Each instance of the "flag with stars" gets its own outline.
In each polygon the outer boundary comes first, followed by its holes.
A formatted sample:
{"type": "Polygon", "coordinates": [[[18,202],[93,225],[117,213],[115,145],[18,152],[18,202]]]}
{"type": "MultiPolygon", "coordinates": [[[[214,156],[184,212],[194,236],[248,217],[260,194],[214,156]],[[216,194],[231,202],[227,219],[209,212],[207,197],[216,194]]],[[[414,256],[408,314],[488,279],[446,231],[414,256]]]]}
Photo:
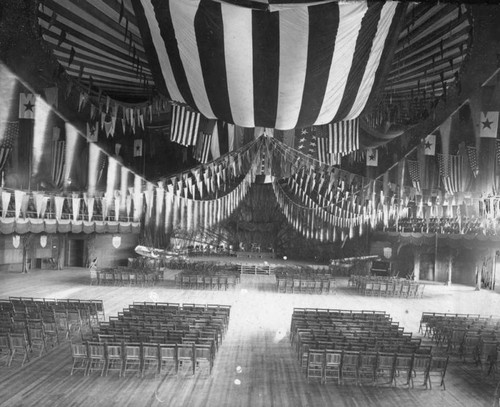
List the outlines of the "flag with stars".
{"type": "Polygon", "coordinates": [[[93,122],[91,123],[87,122],[86,124],[87,136],[87,141],[90,142],[97,142],[98,140],[98,124],[97,122],[93,122]]]}
{"type": "Polygon", "coordinates": [[[424,151],[425,155],[433,156],[435,155],[436,147],[436,135],[432,134],[426,136],[424,143],[424,151]]]}
{"type": "Polygon", "coordinates": [[[0,148],[0,171],[3,170],[13,148],[13,140],[18,137],[19,129],[19,122],[15,121],[11,122],[6,122],[5,132],[1,141],[0,148]]]}
{"type": "Polygon", "coordinates": [[[378,166],[378,150],[374,148],[368,148],[366,151],[366,165],[369,166],[378,166]]]}
{"type": "MultiPolygon", "coordinates": [[[[474,177],[477,177],[478,173],[479,173],[478,156],[477,148],[473,146],[466,146],[466,148],[469,164],[474,177]]],[[[498,167],[499,159],[499,143],[498,143],[500,140],[496,140],[497,142],[496,148],[497,158],[497,165],[498,167]]]]}
{"type": "Polygon", "coordinates": [[[143,155],[143,140],[141,139],[134,139],[134,149],[133,156],[135,157],[139,157],[143,155]]]}
{"type": "Polygon", "coordinates": [[[462,181],[462,156],[458,155],[438,154],[439,170],[445,191],[451,194],[461,191],[462,181]]]}
{"type": "Polygon", "coordinates": [[[20,93],[19,100],[19,119],[34,119],[35,115],[36,95],[31,93],[20,93]]]}
{"type": "Polygon", "coordinates": [[[411,160],[407,160],[409,173],[411,181],[413,186],[417,191],[421,191],[419,162],[417,161],[411,160]]]}
{"type": "Polygon", "coordinates": [[[497,136],[498,125],[499,113],[498,111],[490,111],[486,112],[481,112],[480,121],[479,126],[480,124],[480,137],[485,138],[496,138],[497,136]]]}
{"type": "Polygon", "coordinates": [[[317,141],[316,126],[311,127],[301,128],[296,129],[295,140],[295,149],[300,152],[307,155],[317,159],[317,141]]]}

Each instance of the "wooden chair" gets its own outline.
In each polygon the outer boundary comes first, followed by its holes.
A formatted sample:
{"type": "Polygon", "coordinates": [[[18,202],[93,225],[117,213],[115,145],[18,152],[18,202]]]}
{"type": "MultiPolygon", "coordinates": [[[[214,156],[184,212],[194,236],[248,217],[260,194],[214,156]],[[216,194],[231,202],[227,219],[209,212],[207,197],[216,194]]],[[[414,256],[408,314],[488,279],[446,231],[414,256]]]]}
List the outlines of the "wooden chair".
{"type": "Polygon", "coordinates": [[[29,347],[31,352],[35,354],[38,353],[37,357],[38,356],[42,356],[46,351],[46,347],[45,336],[42,326],[34,327],[31,326],[28,328],[29,332],[29,342],[30,346],[29,347]]]}
{"type": "Polygon", "coordinates": [[[308,383],[312,380],[316,380],[323,381],[324,372],[325,356],[325,350],[317,349],[309,349],[307,359],[306,375],[308,383]]]}
{"type": "Polygon", "coordinates": [[[10,339],[11,353],[10,359],[8,365],[9,366],[11,365],[13,360],[17,359],[21,360],[21,367],[26,362],[30,360],[29,356],[28,343],[27,339],[26,334],[22,333],[11,333],[9,336],[10,339]]]}
{"type": "Polygon", "coordinates": [[[88,370],[87,369],[88,375],[94,371],[99,371],[101,376],[103,376],[106,366],[105,343],[93,342],[88,342],[89,363],[88,370]]]}
{"type": "Polygon", "coordinates": [[[424,382],[421,384],[427,388],[428,385],[431,356],[430,354],[418,354],[414,354],[410,378],[412,389],[414,386],[414,378],[417,378],[420,373],[424,382]]]}
{"type": "Polygon", "coordinates": [[[346,380],[354,380],[355,384],[359,384],[359,366],[360,352],[346,351],[343,354],[341,369],[341,379],[344,384],[346,380]]]}
{"type": "Polygon", "coordinates": [[[413,354],[396,354],[395,358],[393,384],[397,386],[398,381],[397,378],[402,377],[405,385],[410,386],[410,380],[412,369],[413,354]]]}
{"type": "Polygon", "coordinates": [[[195,344],[195,349],[194,356],[195,366],[194,371],[199,373],[206,372],[210,375],[212,371],[214,359],[213,346],[206,344],[195,344]]]}
{"type": "Polygon", "coordinates": [[[88,370],[89,362],[88,348],[86,343],[71,343],[71,346],[73,362],[72,368],[70,374],[71,376],[76,371],[83,371],[83,374],[86,375],[88,370]]]}
{"type": "Polygon", "coordinates": [[[124,359],[123,378],[127,372],[132,371],[139,373],[141,373],[141,366],[142,362],[141,351],[141,344],[139,343],[127,342],[129,343],[124,343],[124,359]]]}
{"type": "Polygon", "coordinates": [[[432,356],[431,359],[429,371],[428,376],[429,387],[432,389],[431,377],[435,377],[437,376],[440,380],[440,387],[441,385],[445,391],[446,389],[444,381],[448,363],[450,357],[440,357],[432,356]]]}
{"type": "Polygon", "coordinates": [[[118,371],[119,378],[121,377],[123,368],[123,347],[121,343],[115,343],[105,342],[105,348],[106,366],[104,372],[105,377],[109,371],[118,371]]]}
{"type": "Polygon", "coordinates": [[[8,333],[4,333],[0,334],[0,360],[5,360],[5,365],[9,364],[12,352],[11,347],[10,341],[8,333]]]}
{"type": "Polygon", "coordinates": [[[341,367],[343,351],[342,350],[326,349],[325,352],[325,364],[323,372],[323,383],[326,383],[330,381],[336,380],[339,385],[341,381],[341,367]]]}
{"type": "Polygon", "coordinates": [[[173,367],[175,374],[178,370],[177,355],[177,344],[160,344],[160,374],[165,371],[165,372],[170,373],[173,367]]]}
{"type": "Polygon", "coordinates": [[[142,360],[143,360],[142,364],[141,377],[144,377],[145,372],[149,371],[153,371],[155,374],[158,373],[159,367],[159,343],[142,343],[142,360]]]}
{"type": "Polygon", "coordinates": [[[388,353],[380,352],[377,357],[376,372],[376,381],[379,385],[379,379],[387,379],[382,384],[392,384],[394,379],[395,369],[395,353],[388,353]]]}
{"type": "Polygon", "coordinates": [[[374,384],[376,380],[377,352],[361,352],[360,355],[359,367],[358,372],[360,384],[368,380],[369,384],[374,384]]]}

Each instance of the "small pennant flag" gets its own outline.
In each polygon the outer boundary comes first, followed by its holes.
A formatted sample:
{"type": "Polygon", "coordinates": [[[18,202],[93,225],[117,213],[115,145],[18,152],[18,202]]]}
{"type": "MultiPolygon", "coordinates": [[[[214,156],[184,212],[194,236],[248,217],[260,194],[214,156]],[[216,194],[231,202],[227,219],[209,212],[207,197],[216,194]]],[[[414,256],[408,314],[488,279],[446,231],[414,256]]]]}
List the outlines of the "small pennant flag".
{"type": "Polygon", "coordinates": [[[491,111],[487,112],[481,112],[480,127],[480,137],[485,138],[496,138],[497,136],[498,125],[499,113],[498,111],[491,111]]]}
{"type": "Polygon", "coordinates": [[[378,166],[378,150],[373,148],[369,148],[366,152],[366,165],[369,166],[378,166]]]}
{"type": "Polygon", "coordinates": [[[435,155],[436,147],[436,135],[432,134],[426,136],[424,143],[424,151],[425,155],[433,156],[435,155]]]}
{"type": "Polygon", "coordinates": [[[19,102],[19,119],[35,119],[35,113],[36,95],[31,93],[20,93],[19,102]]]}
{"type": "Polygon", "coordinates": [[[89,122],[86,123],[87,129],[87,138],[88,142],[97,142],[98,140],[98,127],[96,122],[92,123],[87,123],[89,122]]]}
{"type": "MultiPolygon", "coordinates": [[[[477,148],[473,146],[467,146],[466,149],[470,167],[474,177],[478,177],[477,176],[479,172],[478,157],[477,148]]],[[[499,161],[499,159],[498,161],[499,155],[499,142],[500,140],[496,140],[496,146],[497,166],[499,161]]]]}
{"type": "Polygon", "coordinates": [[[143,155],[143,140],[141,139],[134,139],[134,149],[133,156],[135,157],[139,157],[143,155]]]}

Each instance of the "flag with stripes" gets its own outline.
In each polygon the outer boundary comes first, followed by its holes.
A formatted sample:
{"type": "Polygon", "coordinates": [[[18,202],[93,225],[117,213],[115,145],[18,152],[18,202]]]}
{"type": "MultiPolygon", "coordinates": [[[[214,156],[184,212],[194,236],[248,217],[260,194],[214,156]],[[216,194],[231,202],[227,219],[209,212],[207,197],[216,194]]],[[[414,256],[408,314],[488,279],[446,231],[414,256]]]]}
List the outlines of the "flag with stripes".
{"type": "MultiPolygon", "coordinates": [[[[478,173],[479,173],[478,156],[477,148],[473,146],[466,146],[467,154],[470,167],[474,177],[477,177],[478,173]]],[[[498,167],[500,155],[500,151],[499,142],[500,140],[497,140],[496,144],[496,148],[497,166],[498,167]]]]}
{"type": "Polygon", "coordinates": [[[317,146],[318,159],[319,161],[328,165],[335,165],[340,164],[340,154],[334,153],[329,152],[329,139],[328,129],[324,126],[316,126],[317,146]]]}
{"type": "Polygon", "coordinates": [[[180,106],[174,105],[172,108],[172,122],[170,140],[184,146],[196,145],[200,123],[201,115],[184,106],[180,106]]]}
{"type": "Polygon", "coordinates": [[[193,158],[203,164],[208,162],[209,158],[210,148],[212,140],[212,134],[202,132],[199,134],[197,142],[193,154],[193,158]]]}
{"type": "Polygon", "coordinates": [[[0,144],[0,171],[3,170],[13,148],[13,143],[14,139],[18,137],[19,131],[19,122],[15,121],[10,122],[5,122],[5,129],[3,137],[0,144]]]}
{"type": "Polygon", "coordinates": [[[438,154],[439,171],[443,184],[445,191],[451,194],[461,191],[462,179],[462,155],[452,155],[438,154]]]}
{"type": "Polygon", "coordinates": [[[65,165],[65,152],[66,144],[65,140],[56,139],[58,140],[53,140],[52,151],[52,180],[55,186],[62,187],[64,179],[65,165]]]}
{"type": "Polygon", "coordinates": [[[252,8],[238,2],[199,0],[139,0],[132,2],[141,32],[147,57],[160,93],[179,103],[188,105],[206,117],[249,128],[260,126],[284,130],[357,118],[375,96],[375,89],[384,79],[399,32],[399,22],[404,16],[406,6],[405,2],[337,1],[308,3],[281,8],[275,12],[269,12],[268,7],[252,8]]]}
{"type": "Polygon", "coordinates": [[[329,147],[329,152],[345,155],[359,149],[359,119],[352,120],[346,120],[335,123],[331,123],[328,125],[329,147]]]}
{"type": "Polygon", "coordinates": [[[419,170],[420,172],[420,170],[418,161],[411,160],[407,160],[409,173],[411,181],[413,186],[417,191],[421,191],[420,176],[419,170]]]}
{"type": "Polygon", "coordinates": [[[104,151],[99,150],[99,158],[97,168],[97,183],[99,183],[104,173],[108,159],[108,155],[103,152],[104,151]]]}

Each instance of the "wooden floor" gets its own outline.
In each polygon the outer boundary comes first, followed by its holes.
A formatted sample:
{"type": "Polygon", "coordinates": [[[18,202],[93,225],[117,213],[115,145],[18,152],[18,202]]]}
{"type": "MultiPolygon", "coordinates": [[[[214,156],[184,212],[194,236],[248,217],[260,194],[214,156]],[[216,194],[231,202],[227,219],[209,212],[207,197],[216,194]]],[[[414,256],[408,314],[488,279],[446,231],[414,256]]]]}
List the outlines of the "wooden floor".
{"type": "Polygon", "coordinates": [[[417,388],[409,390],[403,387],[385,388],[308,384],[301,370],[288,338],[291,314],[294,307],[310,307],[385,310],[408,331],[417,332],[421,311],[500,314],[500,295],[490,291],[474,291],[473,287],[436,285],[426,287],[425,299],[371,298],[359,296],[342,279],[338,295],[279,294],[274,291],[274,276],[257,276],[243,275],[241,284],[236,290],[225,292],[175,289],[173,281],[175,272],[166,272],[166,281],[160,286],[147,288],[88,286],[88,270],[75,268],[58,271],[33,270],[28,274],[0,273],[0,298],[11,296],[24,296],[60,298],[103,299],[107,315],[113,315],[134,301],[161,301],[230,304],[232,308],[228,333],[219,351],[211,377],[121,378],[112,373],[107,377],[70,375],[71,353],[68,343],[57,348],[44,357],[35,359],[23,367],[0,368],[0,406],[265,406],[455,406],[493,406],[498,379],[482,376],[478,367],[453,360],[449,367],[446,379],[447,390],[417,388]]]}

